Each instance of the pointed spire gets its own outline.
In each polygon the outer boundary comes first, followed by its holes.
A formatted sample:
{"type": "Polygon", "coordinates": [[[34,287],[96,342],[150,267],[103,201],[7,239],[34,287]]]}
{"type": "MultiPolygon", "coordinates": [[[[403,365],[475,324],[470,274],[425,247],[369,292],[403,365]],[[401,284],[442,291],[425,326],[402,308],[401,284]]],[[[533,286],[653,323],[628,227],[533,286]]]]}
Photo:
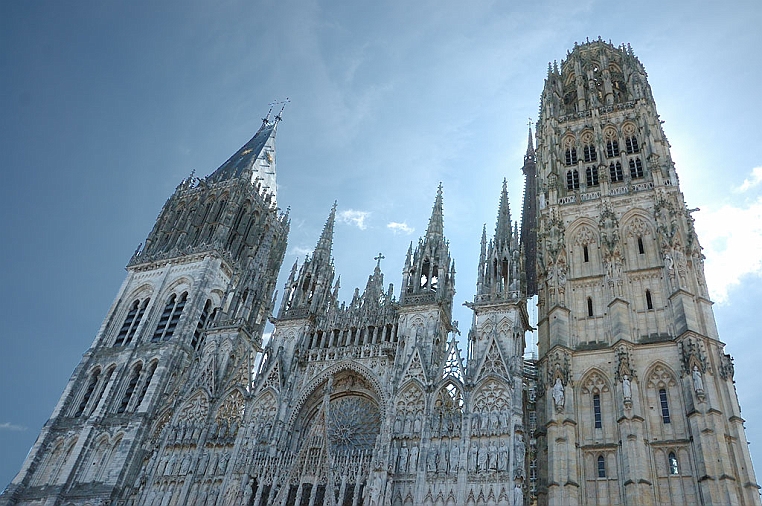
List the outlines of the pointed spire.
{"type": "Polygon", "coordinates": [[[327,219],[320,237],[314,251],[313,258],[323,257],[324,258],[330,258],[332,247],[335,220],[337,205],[336,200],[333,205],[330,213],[327,219]]]}
{"type": "Polygon", "coordinates": [[[507,189],[507,181],[504,177],[501,193],[495,233],[495,244],[498,249],[502,249],[503,245],[510,244],[510,242],[512,231],[512,223],[510,213],[510,207],[507,189]]]}
{"type": "Polygon", "coordinates": [[[528,135],[527,150],[524,159],[525,164],[530,161],[536,161],[536,155],[534,146],[533,139],[531,124],[531,119],[528,131],[528,135]]]}
{"type": "Polygon", "coordinates": [[[210,175],[206,178],[207,182],[218,182],[240,177],[247,171],[251,171],[252,183],[261,180],[266,187],[273,192],[275,191],[274,148],[274,141],[277,122],[270,122],[269,115],[263,119],[263,123],[253,137],[224,163],[210,175]],[[263,173],[265,169],[259,167],[256,162],[261,159],[270,167],[267,173],[263,173]]]}
{"type": "Polygon", "coordinates": [[[427,238],[432,236],[441,237],[443,236],[443,209],[442,188],[442,184],[440,181],[438,188],[436,197],[427,229],[426,236],[427,238]]]}

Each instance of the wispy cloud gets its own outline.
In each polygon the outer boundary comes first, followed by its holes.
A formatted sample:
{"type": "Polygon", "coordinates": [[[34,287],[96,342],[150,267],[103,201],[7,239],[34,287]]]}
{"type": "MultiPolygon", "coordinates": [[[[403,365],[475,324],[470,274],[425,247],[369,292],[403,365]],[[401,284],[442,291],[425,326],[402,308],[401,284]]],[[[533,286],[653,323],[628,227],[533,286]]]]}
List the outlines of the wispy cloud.
{"type": "Polygon", "coordinates": [[[19,425],[12,424],[8,422],[5,422],[0,424],[0,430],[17,431],[26,431],[27,427],[19,425]]]}
{"type": "Polygon", "coordinates": [[[314,249],[310,248],[306,248],[295,246],[291,248],[290,253],[291,255],[302,256],[308,255],[312,253],[314,249]]]}
{"type": "Polygon", "coordinates": [[[391,222],[387,224],[387,228],[391,230],[396,234],[401,233],[406,234],[410,234],[414,232],[414,228],[410,227],[404,222],[391,222]]]}
{"type": "Polygon", "coordinates": [[[358,227],[361,230],[365,230],[367,227],[365,221],[371,213],[369,212],[350,209],[342,211],[338,215],[339,220],[344,223],[358,227]]]}
{"type": "Polygon", "coordinates": [[[729,287],[738,284],[743,276],[749,274],[762,274],[762,197],[759,197],[749,205],[737,207],[732,205],[726,205],[716,210],[704,210],[697,215],[696,228],[706,255],[705,269],[707,283],[713,299],[719,303],[726,302],[729,287]]]}
{"type": "Polygon", "coordinates": [[[759,166],[752,169],[750,176],[743,181],[743,183],[734,191],[741,193],[745,192],[754,187],[758,186],[762,181],[762,166],[759,166]]]}

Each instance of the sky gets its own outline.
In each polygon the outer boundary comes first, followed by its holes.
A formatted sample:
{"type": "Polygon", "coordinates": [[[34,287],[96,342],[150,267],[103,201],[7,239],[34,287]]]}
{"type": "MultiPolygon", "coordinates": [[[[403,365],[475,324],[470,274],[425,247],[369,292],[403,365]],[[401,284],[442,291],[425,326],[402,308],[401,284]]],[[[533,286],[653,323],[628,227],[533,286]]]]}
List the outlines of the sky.
{"type": "Polygon", "coordinates": [[[548,61],[562,60],[576,41],[597,38],[630,44],[646,68],[688,205],[702,209],[694,215],[721,338],[735,358],[737,388],[754,462],[762,467],[762,392],[755,368],[762,360],[756,302],[762,293],[762,100],[758,99],[762,72],[762,1],[602,2],[420,0],[416,1],[222,0],[147,1],[0,2],[0,271],[0,488],[11,481],[60,396],[72,372],[91,343],[124,277],[124,266],[150,230],[166,198],[191,171],[201,176],[211,173],[254,134],[272,101],[290,99],[277,132],[278,206],[291,208],[291,232],[279,288],[293,261],[312,251],[334,199],[339,202],[334,244],[335,265],[342,282],[341,298],[350,300],[355,286],[363,287],[381,251],[386,282],[399,286],[407,245],[424,233],[439,182],[444,186],[445,230],[457,268],[455,317],[466,330],[472,315],[460,303],[473,298],[482,225],[493,231],[502,179],[507,178],[514,220],[519,220],[523,185],[521,170],[529,120],[536,121],[548,61]]]}

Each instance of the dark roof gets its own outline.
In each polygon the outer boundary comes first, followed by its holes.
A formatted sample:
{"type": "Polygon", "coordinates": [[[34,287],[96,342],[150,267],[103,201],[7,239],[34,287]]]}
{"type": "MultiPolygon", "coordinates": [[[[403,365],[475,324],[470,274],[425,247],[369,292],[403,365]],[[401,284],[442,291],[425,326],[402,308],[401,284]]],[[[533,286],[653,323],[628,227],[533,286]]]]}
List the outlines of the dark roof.
{"type": "Polygon", "coordinates": [[[264,123],[253,137],[213,173],[206,178],[207,182],[213,183],[238,177],[242,174],[244,170],[250,167],[259,156],[266,143],[278,123],[276,121],[271,123],[264,123]]]}

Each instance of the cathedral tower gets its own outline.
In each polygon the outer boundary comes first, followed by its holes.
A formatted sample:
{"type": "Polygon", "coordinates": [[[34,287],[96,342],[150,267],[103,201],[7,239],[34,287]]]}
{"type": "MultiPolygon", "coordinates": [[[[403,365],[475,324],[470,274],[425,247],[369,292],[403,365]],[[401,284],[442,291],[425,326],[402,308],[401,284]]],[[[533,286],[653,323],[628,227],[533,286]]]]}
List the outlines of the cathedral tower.
{"type": "Polygon", "coordinates": [[[539,355],[540,473],[539,503],[555,505],[675,504],[752,505],[760,502],[734,386],[732,361],[718,335],[703,271],[703,258],[691,215],[678,185],[678,179],[643,66],[628,46],[615,47],[600,40],[575,46],[563,62],[548,69],[537,128],[537,254],[539,355]]]}
{"type": "MultiPolygon", "coordinates": [[[[180,184],[164,206],[142,249],[138,248],[127,266],[128,274],[93,343],[74,372],[59,401],[15,479],[0,498],[0,504],[103,504],[135,494],[142,505],[156,488],[167,487],[161,479],[147,480],[154,469],[189,466],[201,453],[201,440],[217,439],[223,449],[235,436],[243,392],[250,388],[252,359],[261,348],[262,331],[273,306],[272,296],[285,249],[289,224],[287,215],[279,214],[275,201],[275,137],[279,116],[270,121],[269,115],[253,138],[211,175],[203,179],[189,177],[180,184]],[[216,421],[210,409],[219,406],[216,421]]],[[[178,494],[187,494],[190,482],[172,481],[178,494]]]]}

